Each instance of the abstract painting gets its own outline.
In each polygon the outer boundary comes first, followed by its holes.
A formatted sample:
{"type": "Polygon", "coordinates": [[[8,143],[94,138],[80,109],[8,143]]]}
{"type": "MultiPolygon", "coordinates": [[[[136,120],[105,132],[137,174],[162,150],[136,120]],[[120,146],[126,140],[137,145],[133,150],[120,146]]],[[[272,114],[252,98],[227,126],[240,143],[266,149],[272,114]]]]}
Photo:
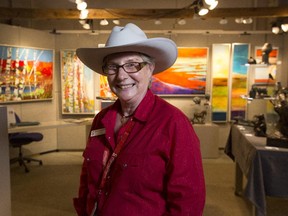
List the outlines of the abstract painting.
{"type": "Polygon", "coordinates": [[[184,95],[205,94],[206,84],[207,65],[208,57],[208,48],[204,47],[178,47],[178,57],[176,61],[173,66],[161,73],[154,75],[152,81],[151,89],[155,94],[162,95],[170,95],[175,96],[180,95],[184,95]]]}
{"type": "Polygon", "coordinates": [[[228,85],[230,70],[231,44],[213,44],[212,49],[212,101],[211,99],[212,107],[212,122],[223,122],[227,121],[229,91],[228,85]]]}
{"type": "Polygon", "coordinates": [[[0,94],[0,103],[25,102],[44,100],[51,100],[53,96],[53,67],[54,54],[53,50],[43,49],[12,46],[0,45],[0,87],[1,85],[0,94]]]}
{"type": "Polygon", "coordinates": [[[238,44],[234,43],[232,47],[232,60],[231,87],[231,91],[230,116],[230,120],[235,118],[236,117],[240,117],[245,118],[246,103],[247,101],[241,98],[241,95],[247,95],[247,76],[248,68],[246,65],[250,52],[250,45],[248,44],[238,44]]]}
{"type": "Polygon", "coordinates": [[[61,56],[61,76],[62,100],[62,114],[94,114],[95,110],[95,87],[94,72],[83,64],[78,58],[74,50],[63,50],[60,52],[61,56]]]}

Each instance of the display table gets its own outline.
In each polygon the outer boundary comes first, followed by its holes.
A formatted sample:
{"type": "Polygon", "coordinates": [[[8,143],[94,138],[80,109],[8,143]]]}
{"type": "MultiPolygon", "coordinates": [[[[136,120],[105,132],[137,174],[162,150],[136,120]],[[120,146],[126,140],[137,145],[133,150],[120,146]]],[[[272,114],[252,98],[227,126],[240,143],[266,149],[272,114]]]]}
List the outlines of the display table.
{"type": "Polygon", "coordinates": [[[248,126],[232,125],[228,142],[225,151],[236,163],[235,192],[237,194],[242,194],[242,185],[243,173],[247,179],[247,183],[244,189],[243,194],[248,200],[250,200],[255,207],[255,212],[257,216],[262,216],[266,215],[266,196],[279,197],[288,198],[288,192],[288,149],[284,148],[279,148],[266,146],[266,137],[258,137],[254,136],[253,128],[248,126]]]}
{"type": "Polygon", "coordinates": [[[218,125],[211,123],[207,123],[205,124],[193,124],[193,127],[200,141],[200,146],[201,150],[202,158],[215,158],[219,157],[219,148],[218,144],[219,138],[219,129],[218,125]]]}
{"type": "Polygon", "coordinates": [[[47,131],[52,129],[56,130],[56,145],[50,146],[46,145],[41,148],[41,145],[36,145],[40,147],[35,151],[31,153],[43,153],[60,150],[84,150],[86,143],[90,130],[92,122],[92,118],[88,119],[66,119],[55,121],[40,122],[40,125],[22,126],[18,126],[9,128],[8,131],[9,133],[26,132],[37,132],[45,130],[47,131]],[[69,147],[63,146],[65,141],[69,143],[69,147]],[[81,136],[82,129],[84,128],[85,134],[81,136]],[[74,139],[73,136],[77,136],[74,139]],[[70,140],[73,139],[73,142],[70,140]],[[83,140],[78,140],[81,139],[83,140]]]}

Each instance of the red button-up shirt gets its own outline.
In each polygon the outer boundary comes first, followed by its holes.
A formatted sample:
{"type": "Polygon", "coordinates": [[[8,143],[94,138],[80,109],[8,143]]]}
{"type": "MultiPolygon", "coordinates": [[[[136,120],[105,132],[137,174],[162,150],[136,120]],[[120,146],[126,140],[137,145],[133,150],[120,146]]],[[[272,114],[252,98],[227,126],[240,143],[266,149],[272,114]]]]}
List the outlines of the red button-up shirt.
{"type": "MultiPolygon", "coordinates": [[[[199,141],[188,118],[178,109],[171,105],[148,90],[147,94],[137,108],[133,118],[135,124],[125,144],[109,172],[105,186],[97,202],[97,216],[160,216],[164,215],[183,216],[202,216],[205,200],[205,186],[199,141]]],[[[91,215],[97,196],[106,153],[108,148],[112,153],[116,145],[116,141],[123,133],[125,126],[115,136],[114,129],[117,112],[120,108],[120,102],[116,101],[112,106],[101,111],[94,119],[86,149],[83,154],[84,159],[80,181],[79,197],[74,199],[74,206],[80,216],[91,215]]]]}

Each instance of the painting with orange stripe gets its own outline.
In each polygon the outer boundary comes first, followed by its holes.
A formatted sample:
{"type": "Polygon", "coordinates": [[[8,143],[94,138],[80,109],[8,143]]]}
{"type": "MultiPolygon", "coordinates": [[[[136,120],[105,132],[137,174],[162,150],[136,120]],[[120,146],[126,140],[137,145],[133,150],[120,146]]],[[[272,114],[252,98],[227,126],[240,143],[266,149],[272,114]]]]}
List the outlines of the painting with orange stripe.
{"type": "Polygon", "coordinates": [[[159,95],[184,95],[205,94],[206,84],[207,65],[208,59],[208,53],[209,49],[206,47],[178,47],[178,57],[176,61],[173,66],[161,73],[154,75],[153,78],[151,88],[152,92],[159,95]]]}

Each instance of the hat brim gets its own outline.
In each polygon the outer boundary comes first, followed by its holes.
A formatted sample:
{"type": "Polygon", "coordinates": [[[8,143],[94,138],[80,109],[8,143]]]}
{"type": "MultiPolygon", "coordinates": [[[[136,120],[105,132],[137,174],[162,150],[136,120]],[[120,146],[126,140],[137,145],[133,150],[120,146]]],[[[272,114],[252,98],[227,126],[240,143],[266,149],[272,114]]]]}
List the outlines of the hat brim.
{"type": "Polygon", "coordinates": [[[145,54],[151,57],[155,60],[155,68],[153,74],[159,73],[167,69],[173,65],[177,58],[178,54],[177,47],[175,43],[171,40],[164,38],[152,38],[144,41],[125,45],[109,47],[89,48],[78,48],[76,51],[78,58],[88,67],[92,70],[100,74],[105,75],[102,70],[103,60],[106,56],[114,53],[127,52],[137,52],[145,54]]]}

